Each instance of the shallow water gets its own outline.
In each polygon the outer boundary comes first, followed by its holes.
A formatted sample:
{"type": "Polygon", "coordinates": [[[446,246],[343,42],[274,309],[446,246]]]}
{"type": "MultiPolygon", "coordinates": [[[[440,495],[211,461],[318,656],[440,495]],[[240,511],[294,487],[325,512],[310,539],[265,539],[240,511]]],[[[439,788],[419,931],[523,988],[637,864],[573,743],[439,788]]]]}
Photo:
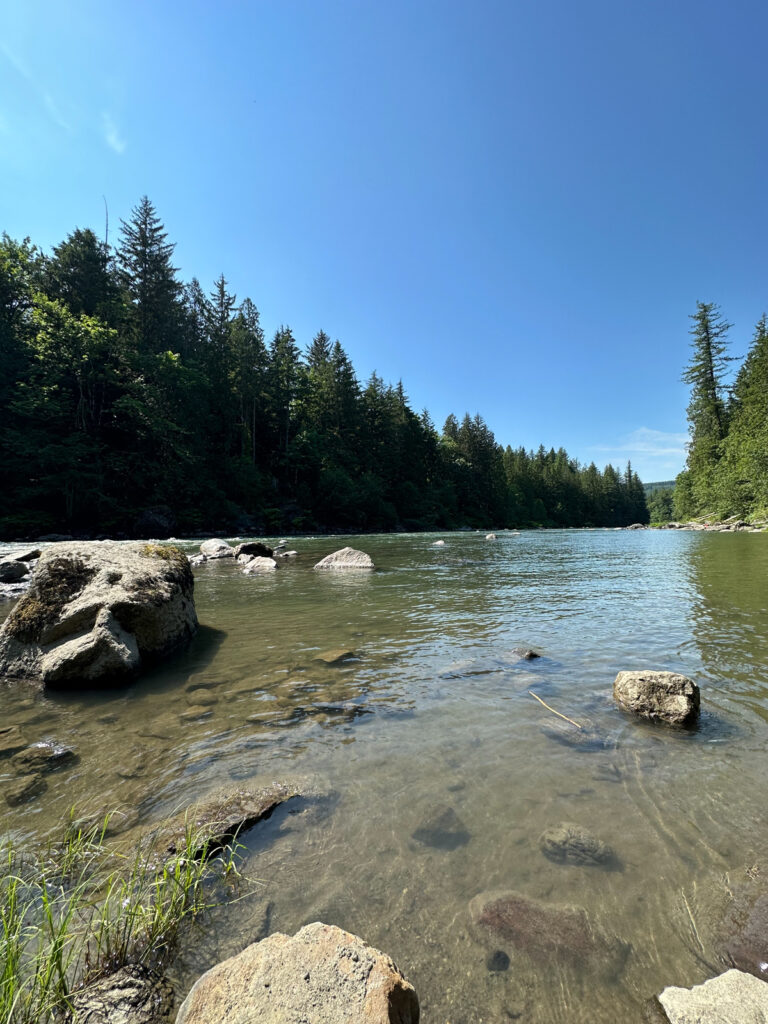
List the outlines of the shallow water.
{"type": "Polygon", "coordinates": [[[714,951],[706,923],[727,879],[758,860],[766,846],[764,803],[768,770],[768,535],[633,531],[554,531],[501,534],[495,543],[478,534],[447,534],[442,548],[431,534],[295,539],[299,555],[269,577],[245,576],[228,560],[207,563],[195,571],[200,632],[189,649],[130,688],[100,696],[44,695],[16,683],[0,690],[4,724],[19,723],[30,742],[48,738],[77,747],[81,760],[73,769],[47,776],[47,792],[23,807],[0,810],[0,828],[30,840],[61,820],[70,806],[125,809],[127,825],[153,820],[220,786],[303,776],[323,798],[287,805],[246,836],[245,874],[259,881],[252,896],[213,915],[185,952],[175,977],[182,994],[202,970],[271,930],[291,932],[318,918],[353,931],[392,956],[420,993],[424,1022],[607,1022],[639,1020],[642,1001],[668,984],[691,985],[713,974],[714,951]],[[531,957],[477,936],[469,921],[468,902],[480,892],[513,889],[548,902],[584,906],[593,922],[630,945],[626,962],[615,971],[531,957]],[[617,670],[646,667],[681,671],[700,682],[703,711],[699,730],[687,733],[651,727],[625,717],[612,705],[611,688],[617,670]],[[553,864],[538,849],[541,831],[562,821],[578,822],[614,848],[614,870],[553,864]],[[412,836],[426,818],[445,807],[454,809],[470,837],[458,845],[430,846],[412,836]],[[314,573],[318,558],[347,543],[371,553],[376,573],[314,573]],[[562,713],[599,731],[600,743],[581,750],[551,736],[561,723],[528,694],[531,690],[562,713]],[[512,957],[508,970],[491,970],[492,954],[501,947],[512,957]],[[355,656],[330,666],[316,656],[345,648],[355,656]],[[514,647],[533,647],[544,655],[539,661],[516,661],[514,647]]]}

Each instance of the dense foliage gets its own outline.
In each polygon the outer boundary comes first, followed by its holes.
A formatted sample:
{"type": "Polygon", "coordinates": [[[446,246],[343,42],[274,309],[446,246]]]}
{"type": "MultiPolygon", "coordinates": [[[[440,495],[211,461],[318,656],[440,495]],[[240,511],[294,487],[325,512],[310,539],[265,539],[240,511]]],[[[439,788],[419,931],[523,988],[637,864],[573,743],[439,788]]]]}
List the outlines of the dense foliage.
{"type": "Polygon", "coordinates": [[[49,254],[4,236],[0,245],[0,427],[3,439],[3,477],[0,535],[161,533],[164,523],[181,533],[203,530],[364,530],[545,525],[623,525],[648,519],[643,488],[635,472],[581,467],[562,450],[503,449],[480,416],[449,417],[439,434],[426,412],[414,413],[402,385],[389,386],[375,373],[362,385],[344,348],[321,330],[302,353],[289,327],[282,325],[268,342],[252,300],[237,301],[221,275],[208,295],[196,279],[183,285],[172,262],[173,248],[151,203],[144,197],[124,223],[116,249],[106,246],[89,230],[76,230],[49,254]]]}
{"type": "Polygon", "coordinates": [[[734,515],[747,516],[768,511],[768,324],[764,314],[758,323],[749,351],[732,384],[727,386],[728,365],[735,360],[727,354],[727,334],[730,327],[714,304],[698,303],[697,311],[692,318],[692,355],[683,379],[692,386],[688,413],[690,440],[686,469],[677,477],[674,495],[674,513],[679,518],[703,517],[722,518],[734,515]]]}

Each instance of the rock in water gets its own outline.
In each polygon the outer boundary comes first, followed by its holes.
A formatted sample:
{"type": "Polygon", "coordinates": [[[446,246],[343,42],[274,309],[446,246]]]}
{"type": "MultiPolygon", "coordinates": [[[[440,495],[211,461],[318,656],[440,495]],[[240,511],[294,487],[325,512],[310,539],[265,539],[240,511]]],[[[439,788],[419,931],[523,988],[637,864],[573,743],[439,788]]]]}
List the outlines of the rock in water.
{"type": "Polygon", "coordinates": [[[733,969],[690,989],[669,986],[658,997],[671,1024],[764,1024],[768,1019],[768,983],[735,969],[733,969]]]}
{"type": "Polygon", "coordinates": [[[438,849],[447,850],[454,850],[468,842],[471,836],[461,820],[453,809],[447,805],[436,809],[424,819],[413,833],[413,838],[425,845],[438,849]]]}
{"type": "Polygon", "coordinates": [[[245,542],[237,545],[234,551],[235,558],[239,558],[243,556],[272,558],[274,554],[273,549],[266,544],[261,542],[245,542]]]}
{"type": "Polygon", "coordinates": [[[539,844],[542,851],[548,858],[558,863],[603,866],[615,861],[615,855],[609,846],[578,825],[570,823],[562,823],[544,831],[540,837],[539,844]]]}
{"type": "Polygon", "coordinates": [[[249,559],[244,566],[243,573],[248,574],[256,574],[272,572],[278,568],[277,562],[272,557],[266,557],[256,556],[249,559]]]}
{"type": "Polygon", "coordinates": [[[36,565],[29,592],[20,600],[0,628],[0,675],[41,680],[43,684],[64,687],[106,685],[133,676],[144,663],[164,656],[194,633],[198,625],[193,598],[194,579],[186,556],[177,547],[107,542],[82,542],[46,551],[36,565]]]}
{"type": "Polygon", "coordinates": [[[619,706],[624,710],[652,720],[658,720],[681,726],[693,724],[698,716],[700,705],[700,693],[697,684],[684,675],[663,671],[622,671],[617,674],[613,688],[614,697],[619,706]]]}
{"type": "Polygon", "coordinates": [[[218,538],[214,538],[203,542],[200,546],[200,552],[208,559],[215,559],[227,557],[234,557],[236,550],[224,541],[218,538]]]}
{"type": "Polygon", "coordinates": [[[614,977],[623,967],[629,947],[618,939],[609,935],[592,923],[586,911],[580,907],[545,903],[515,891],[482,893],[470,902],[469,908],[471,921],[482,937],[492,943],[493,950],[501,946],[524,952],[532,959],[547,962],[553,957],[573,964],[588,966],[601,973],[614,977]]]}
{"type": "Polygon", "coordinates": [[[72,998],[72,1020],[80,1024],[159,1024],[166,1021],[173,1005],[173,990],[168,982],[142,965],[131,964],[77,992],[72,998]]]}
{"type": "Polygon", "coordinates": [[[20,772],[51,772],[75,764],[79,759],[75,751],[70,747],[53,743],[49,741],[41,741],[25,748],[13,756],[12,761],[13,766],[20,772]]]}
{"type": "Polygon", "coordinates": [[[350,547],[345,547],[327,556],[315,565],[314,569],[331,570],[342,570],[375,569],[374,563],[368,554],[350,547]]]}
{"type": "Polygon", "coordinates": [[[418,1024],[420,1011],[416,992],[387,955],[367,945],[362,939],[337,927],[318,922],[305,926],[293,937],[278,933],[249,946],[238,955],[215,966],[198,980],[179,1009],[176,1024],[255,1024],[297,1024],[302,1021],[318,1024],[418,1024]]]}

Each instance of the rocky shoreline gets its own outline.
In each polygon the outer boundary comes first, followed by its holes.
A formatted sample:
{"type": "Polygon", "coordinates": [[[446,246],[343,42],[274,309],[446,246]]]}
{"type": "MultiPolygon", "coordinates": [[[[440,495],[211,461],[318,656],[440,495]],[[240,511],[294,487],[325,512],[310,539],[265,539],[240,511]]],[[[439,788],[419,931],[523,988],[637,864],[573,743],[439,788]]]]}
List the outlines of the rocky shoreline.
{"type": "MultiPolygon", "coordinates": [[[[98,542],[52,548],[36,557],[29,590],[0,628],[0,675],[37,679],[44,685],[112,682],[135,675],[145,660],[167,655],[193,633],[197,624],[189,559],[178,548],[98,542]]],[[[331,924],[313,922],[291,937],[275,932],[204,974],[178,1009],[177,1024],[211,1024],[222,1019],[224,1005],[233,1024],[258,1020],[295,1024],[304,1018],[334,1024],[357,1022],[407,1024],[419,1021],[419,1000],[412,985],[387,955],[331,924]]],[[[472,896],[466,911],[467,925],[487,952],[488,970],[507,971],[517,955],[547,963],[575,964],[596,976],[618,977],[634,953],[630,945],[581,907],[533,898],[517,890],[497,890],[472,896]]],[[[768,899],[753,869],[753,885],[732,896],[723,915],[720,964],[738,967],[693,989],[666,989],[646,1005],[646,1019],[681,1024],[690,1020],[758,1021],[768,998],[765,975],[768,899]]],[[[138,843],[161,865],[179,850],[179,836],[191,817],[214,848],[256,826],[279,805],[302,794],[300,787],[277,783],[260,792],[227,792],[141,833],[138,843]]],[[[163,976],[132,963],[77,994],[74,1021],[156,1024],[167,1020],[174,996],[163,976]]],[[[698,725],[702,697],[695,682],[677,673],[654,671],[619,672],[613,684],[613,697],[620,711],[681,736],[698,725]]],[[[77,751],[42,739],[32,742],[14,726],[0,728],[0,755],[12,762],[18,778],[4,793],[9,806],[34,800],[46,785],[46,776],[77,764],[77,751]]],[[[540,854],[553,863],[580,870],[622,870],[622,854],[575,822],[555,822],[539,837],[540,854]]],[[[471,836],[452,807],[436,808],[413,832],[415,842],[451,853],[460,850],[471,836]]],[[[203,559],[229,559],[245,573],[253,562],[277,562],[278,551],[250,541],[237,549],[216,538],[201,545],[203,559]]],[[[315,564],[314,569],[353,572],[375,568],[367,554],[345,547],[315,564]]],[[[597,739],[590,726],[573,721],[535,697],[563,728],[563,742],[597,739]]],[[[531,659],[537,652],[524,651],[520,658],[531,659]]]]}

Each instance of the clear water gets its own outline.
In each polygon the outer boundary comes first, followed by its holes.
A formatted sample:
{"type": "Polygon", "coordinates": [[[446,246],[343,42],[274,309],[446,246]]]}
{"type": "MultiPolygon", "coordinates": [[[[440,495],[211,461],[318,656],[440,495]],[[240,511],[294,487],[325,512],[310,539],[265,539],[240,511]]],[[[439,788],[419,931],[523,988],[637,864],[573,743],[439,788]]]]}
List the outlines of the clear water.
{"type": "Polygon", "coordinates": [[[479,534],[446,534],[444,547],[434,547],[436,534],[295,539],[299,556],[268,577],[245,576],[227,559],[196,569],[196,602],[202,629],[188,650],[126,690],[101,696],[44,695],[15,683],[0,690],[4,723],[19,723],[30,742],[49,737],[76,746],[82,759],[74,769],[49,776],[45,794],[11,811],[0,800],[1,827],[29,840],[53,827],[71,806],[124,809],[139,826],[224,785],[303,777],[326,799],[286,806],[246,836],[245,873],[259,882],[251,896],[209,918],[178,964],[174,976],[182,994],[201,971],[273,929],[290,933],[315,919],[345,927],[390,954],[418,989],[425,1022],[608,1022],[638,1020],[642,1001],[668,984],[690,985],[710,977],[714,953],[706,921],[728,877],[759,859],[765,847],[766,735],[768,712],[768,535],[633,531],[561,531],[502,534],[492,543],[479,534]],[[625,967],[616,975],[513,952],[508,970],[488,970],[489,955],[504,945],[482,940],[471,927],[467,904],[480,891],[509,889],[586,909],[594,921],[632,946],[625,967]],[[700,682],[703,711],[699,730],[682,734],[632,721],[614,709],[610,690],[617,670],[644,667],[681,671],[700,682]],[[556,864],[544,858],[537,843],[544,828],[562,821],[577,822],[611,845],[622,863],[619,871],[556,864]],[[453,850],[427,846],[412,835],[429,815],[446,806],[453,808],[472,838],[453,850]],[[528,694],[531,690],[560,712],[598,730],[606,746],[587,751],[557,742],[546,732],[559,721],[528,694]],[[314,573],[316,560],[346,543],[371,553],[376,573],[314,573]],[[354,651],[354,658],[332,666],[316,660],[318,653],[338,648],[354,651]],[[512,649],[531,646],[545,655],[539,662],[516,661],[512,649]]]}

